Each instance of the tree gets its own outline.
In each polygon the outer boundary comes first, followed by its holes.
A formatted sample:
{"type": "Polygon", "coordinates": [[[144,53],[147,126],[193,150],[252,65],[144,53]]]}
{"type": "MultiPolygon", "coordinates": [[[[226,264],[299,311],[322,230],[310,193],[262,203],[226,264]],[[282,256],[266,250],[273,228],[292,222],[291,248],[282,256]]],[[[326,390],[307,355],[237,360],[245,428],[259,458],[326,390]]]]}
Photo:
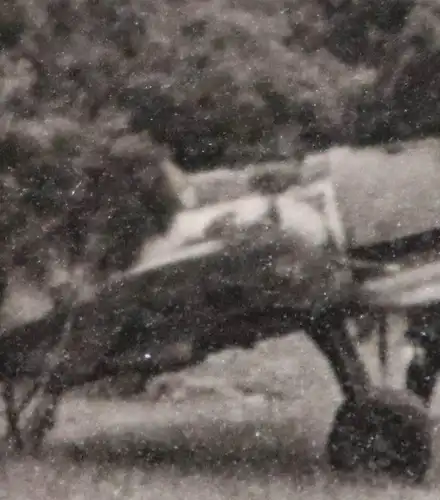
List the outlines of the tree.
{"type": "MultiPolygon", "coordinates": [[[[86,3],[77,12],[73,3],[66,1],[20,3],[10,0],[0,23],[1,62],[0,109],[0,232],[4,240],[0,255],[0,295],[4,295],[9,275],[17,267],[26,269],[28,278],[42,286],[48,281],[55,262],[70,269],[78,263],[99,271],[91,281],[104,280],[113,270],[124,270],[129,266],[144,239],[165,232],[181,205],[160,163],[170,155],[166,148],[154,143],[147,132],[133,132],[130,123],[130,112],[117,107],[112,94],[125,79],[124,66],[130,57],[129,43],[134,32],[118,26],[125,16],[115,11],[123,4],[112,6],[86,3]],[[109,21],[109,32],[103,33],[103,39],[94,40],[94,33],[105,18],[109,21]]],[[[78,299],[76,290],[56,292],[64,299],[54,306],[61,319],[57,326],[65,332],[54,347],[57,358],[63,350],[64,337],[69,337],[70,312],[78,299]]],[[[6,383],[4,392],[11,429],[17,436],[17,410],[10,384],[6,383]]],[[[47,412],[57,399],[48,406],[42,397],[37,421],[32,424],[33,432],[48,418],[47,412]]],[[[35,385],[43,388],[51,378],[52,368],[48,365],[46,376],[35,385]]],[[[27,397],[18,407],[28,406],[27,397]]]]}

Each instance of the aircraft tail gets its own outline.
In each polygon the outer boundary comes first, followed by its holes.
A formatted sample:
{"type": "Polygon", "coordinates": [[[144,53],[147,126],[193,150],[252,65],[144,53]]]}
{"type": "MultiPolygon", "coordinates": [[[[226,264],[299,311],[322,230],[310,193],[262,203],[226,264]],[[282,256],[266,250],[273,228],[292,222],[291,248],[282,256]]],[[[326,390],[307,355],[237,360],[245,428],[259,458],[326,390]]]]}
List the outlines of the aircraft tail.
{"type": "Polygon", "coordinates": [[[167,159],[162,162],[162,168],[171,186],[184,209],[189,209],[197,207],[198,203],[196,188],[191,184],[190,176],[181,170],[171,161],[167,159]]]}

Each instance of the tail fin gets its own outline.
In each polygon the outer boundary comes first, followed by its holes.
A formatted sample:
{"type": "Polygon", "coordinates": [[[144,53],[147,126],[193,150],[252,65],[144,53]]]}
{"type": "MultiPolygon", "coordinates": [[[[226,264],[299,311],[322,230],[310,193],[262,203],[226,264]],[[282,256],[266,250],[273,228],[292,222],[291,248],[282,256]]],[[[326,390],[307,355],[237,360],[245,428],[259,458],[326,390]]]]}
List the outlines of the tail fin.
{"type": "Polygon", "coordinates": [[[167,178],[169,183],[183,207],[188,209],[191,208],[195,208],[198,204],[197,193],[195,188],[190,181],[190,176],[177,167],[173,162],[167,159],[163,161],[161,166],[167,178]]]}

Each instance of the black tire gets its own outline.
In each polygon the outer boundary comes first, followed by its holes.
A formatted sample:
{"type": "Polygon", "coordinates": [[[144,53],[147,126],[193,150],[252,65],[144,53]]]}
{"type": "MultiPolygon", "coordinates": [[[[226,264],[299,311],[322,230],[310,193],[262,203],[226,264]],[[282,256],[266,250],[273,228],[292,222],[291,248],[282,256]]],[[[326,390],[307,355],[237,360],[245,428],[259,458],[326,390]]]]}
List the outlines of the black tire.
{"type": "Polygon", "coordinates": [[[426,365],[416,357],[414,357],[409,364],[406,371],[406,389],[420,398],[426,407],[429,405],[434,391],[437,379],[437,373],[433,373],[433,371],[428,369],[426,365]]]}
{"type": "Polygon", "coordinates": [[[362,468],[404,477],[416,482],[423,481],[431,463],[432,453],[431,423],[425,410],[419,401],[405,393],[385,389],[381,389],[366,397],[363,401],[356,403],[349,401],[343,402],[336,412],[334,424],[327,443],[327,455],[331,467],[340,471],[351,471],[362,468]]]}

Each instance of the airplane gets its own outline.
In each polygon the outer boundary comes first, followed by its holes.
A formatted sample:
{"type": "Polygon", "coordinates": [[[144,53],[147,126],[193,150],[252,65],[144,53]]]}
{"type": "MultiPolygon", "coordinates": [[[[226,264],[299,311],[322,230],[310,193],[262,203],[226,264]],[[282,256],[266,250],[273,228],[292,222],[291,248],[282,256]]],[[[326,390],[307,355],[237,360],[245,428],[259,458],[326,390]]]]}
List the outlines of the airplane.
{"type": "MultiPolygon", "coordinates": [[[[347,219],[352,213],[341,205],[341,199],[350,206],[350,197],[340,195],[345,174],[338,177],[331,169],[342,163],[338,155],[346,152],[343,147],[332,152],[333,157],[314,156],[301,170],[301,176],[281,187],[267,189],[267,182],[252,184],[255,188],[223,202],[198,204],[191,195],[193,206],[179,213],[168,235],[147,244],[140,263],[125,273],[115,276],[72,305],[57,304],[44,315],[5,331],[0,338],[0,374],[6,385],[4,396],[10,403],[14,385],[27,376],[44,384],[45,390],[55,398],[72,387],[122,372],[132,371],[148,377],[201,362],[211,353],[232,346],[251,348],[262,339],[303,331],[328,361],[345,399],[336,412],[326,449],[329,464],[337,470],[355,470],[366,465],[421,482],[428,471],[432,456],[431,424],[428,412],[420,399],[408,392],[374,386],[345,320],[379,312],[406,311],[427,303],[427,292],[419,299],[406,295],[402,282],[395,284],[401,273],[388,271],[382,261],[375,267],[361,252],[375,252],[372,240],[361,242],[356,220],[353,243],[349,245],[347,234],[353,226],[347,219]],[[174,342],[185,342],[190,345],[190,354],[183,359],[162,359],[162,347],[174,342]],[[48,352],[62,350],[62,360],[48,369],[48,352]],[[365,277],[354,279],[354,274],[364,271],[365,277]]],[[[17,411],[9,404],[8,420],[11,433],[17,432],[17,411]]],[[[56,404],[46,413],[48,426],[54,425],[56,404]]],[[[398,241],[401,234],[388,240],[398,241]]],[[[354,159],[363,153],[355,151],[354,159]]]]}

